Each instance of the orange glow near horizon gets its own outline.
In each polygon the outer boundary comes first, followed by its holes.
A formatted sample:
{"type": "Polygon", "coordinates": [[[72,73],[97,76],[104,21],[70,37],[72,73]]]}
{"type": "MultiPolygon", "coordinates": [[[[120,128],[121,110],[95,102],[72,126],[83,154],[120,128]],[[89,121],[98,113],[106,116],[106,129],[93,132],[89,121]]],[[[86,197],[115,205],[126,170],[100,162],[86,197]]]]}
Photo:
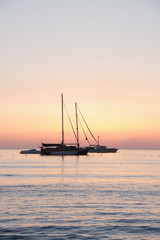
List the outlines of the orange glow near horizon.
{"type": "MultiPolygon", "coordinates": [[[[54,104],[53,113],[50,109],[50,106],[45,108],[36,108],[22,107],[17,105],[11,110],[3,109],[3,111],[7,113],[1,118],[3,127],[0,138],[0,148],[30,148],[39,146],[43,142],[55,142],[57,143],[61,142],[61,109],[56,108],[62,106],[58,103],[54,104]]],[[[101,108],[96,111],[91,108],[90,112],[85,109],[86,118],[83,112],[83,114],[89,127],[97,139],[100,135],[100,144],[110,147],[127,148],[137,148],[142,149],[144,148],[159,149],[160,134],[160,130],[158,130],[158,121],[154,118],[151,117],[144,121],[146,115],[136,115],[135,119],[131,113],[128,115],[120,114],[120,111],[115,112],[110,110],[110,114],[103,112],[103,116],[100,116],[101,112],[101,108]]],[[[71,127],[65,113],[65,143],[73,143],[75,140],[71,127]]],[[[84,134],[79,123],[79,128],[80,142],[82,146],[88,144],[85,140],[84,134]]],[[[91,144],[95,144],[88,131],[83,123],[84,129],[91,144]]],[[[73,125],[75,126],[74,108],[72,108],[71,115],[73,120],[73,125]]],[[[80,119],[80,120],[82,124],[82,119],[80,119]]]]}

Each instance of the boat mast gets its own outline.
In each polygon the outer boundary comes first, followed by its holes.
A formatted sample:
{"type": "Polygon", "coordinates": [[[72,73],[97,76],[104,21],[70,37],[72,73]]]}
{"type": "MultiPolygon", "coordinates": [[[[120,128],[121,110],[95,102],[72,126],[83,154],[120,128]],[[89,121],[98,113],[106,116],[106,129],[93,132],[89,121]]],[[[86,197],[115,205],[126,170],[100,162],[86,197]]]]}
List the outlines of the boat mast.
{"type": "Polygon", "coordinates": [[[63,113],[63,94],[61,94],[62,110],[62,141],[61,143],[63,146],[64,142],[64,126],[63,113]]]}
{"type": "Polygon", "coordinates": [[[78,126],[78,120],[77,107],[77,103],[75,103],[75,107],[76,117],[76,123],[77,137],[77,148],[79,148],[79,139],[78,126]]]}
{"type": "Polygon", "coordinates": [[[100,137],[98,135],[98,147],[99,145],[99,141],[100,137]]]}

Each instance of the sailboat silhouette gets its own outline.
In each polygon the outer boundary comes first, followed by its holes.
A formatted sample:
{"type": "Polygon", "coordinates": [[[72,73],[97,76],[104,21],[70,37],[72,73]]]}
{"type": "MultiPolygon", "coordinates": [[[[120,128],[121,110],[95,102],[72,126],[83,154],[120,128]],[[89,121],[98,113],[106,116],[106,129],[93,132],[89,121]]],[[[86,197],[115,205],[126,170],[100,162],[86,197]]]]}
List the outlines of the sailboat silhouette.
{"type": "Polygon", "coordinates": [[[73,126],[72,127],[76,140],[76,144],[74,145],[70,145],[64,144],[64,115],[63,111],[64,105],[63,98],[63,94],[61,94],[62,110],[62,139],[61,143],[42,143],[41,149],[40,154],[41,152],[41,155],[77,155],[87,155],[89,148],[87,147],[80,147],[79,140],[78,123],[77,105],[77,103],[75,103],[76,121],[76,128],[77,132],[74,131],[73,126]]]}

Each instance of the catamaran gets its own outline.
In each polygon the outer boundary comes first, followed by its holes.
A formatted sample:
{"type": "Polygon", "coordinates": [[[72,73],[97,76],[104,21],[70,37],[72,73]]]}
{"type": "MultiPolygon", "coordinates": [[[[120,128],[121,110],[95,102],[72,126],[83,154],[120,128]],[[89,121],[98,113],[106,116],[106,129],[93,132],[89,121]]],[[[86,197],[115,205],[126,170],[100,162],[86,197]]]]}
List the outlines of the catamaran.
{"type": "Polygon", "coordinates": [[[75,133],[73,126],[74,125],[71,125],[76,139],[76,141],[75,145],[69,145],[64,143],[64,115],[63,111],[64,105],[63,98],[63,94],[61,94],[62,110],[62,139],[61,143],[42,143],[41,148],[41,152],[40,150],[41,155],[62,155],[60,156],[67,155],[87,155],[88,151],[89,151],[89,147],[80,147],[79,140],[78,123],[77,105],[77,103],[75,103],[76,121],[76,128],[77,132],[75,133]]]}

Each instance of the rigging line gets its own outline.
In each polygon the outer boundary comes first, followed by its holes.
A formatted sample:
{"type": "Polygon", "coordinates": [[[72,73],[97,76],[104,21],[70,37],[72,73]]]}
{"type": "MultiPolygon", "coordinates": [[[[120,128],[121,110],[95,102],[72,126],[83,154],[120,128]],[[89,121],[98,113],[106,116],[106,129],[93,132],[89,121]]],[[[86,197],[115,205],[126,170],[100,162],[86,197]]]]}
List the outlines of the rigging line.
{"type": "Polygon", "coordinates": [[[73,125],[68,112],[66,106],[64,102],[63,102],[67,115],[72,128],[74,135],[76,139],[77,142],[77,137],[75,131],[73,127],[73,125]]]}
{"type": "Polygon", "coordinates": [[[93,138],[98,145],[98,142],[92,133],[85,120],[80,110],[79,106],[78,105],[78,109],[83,120],[86,125],[86,126],[88,129],[88,130],[93,138]]]}
{"type": "Polygon", "coordinates": [[[90,145],[91,145],[88,139],[84,129],[80,120],[79,118],[79,122],[80,124],[86,139],[90,147],[90,145]]]}

